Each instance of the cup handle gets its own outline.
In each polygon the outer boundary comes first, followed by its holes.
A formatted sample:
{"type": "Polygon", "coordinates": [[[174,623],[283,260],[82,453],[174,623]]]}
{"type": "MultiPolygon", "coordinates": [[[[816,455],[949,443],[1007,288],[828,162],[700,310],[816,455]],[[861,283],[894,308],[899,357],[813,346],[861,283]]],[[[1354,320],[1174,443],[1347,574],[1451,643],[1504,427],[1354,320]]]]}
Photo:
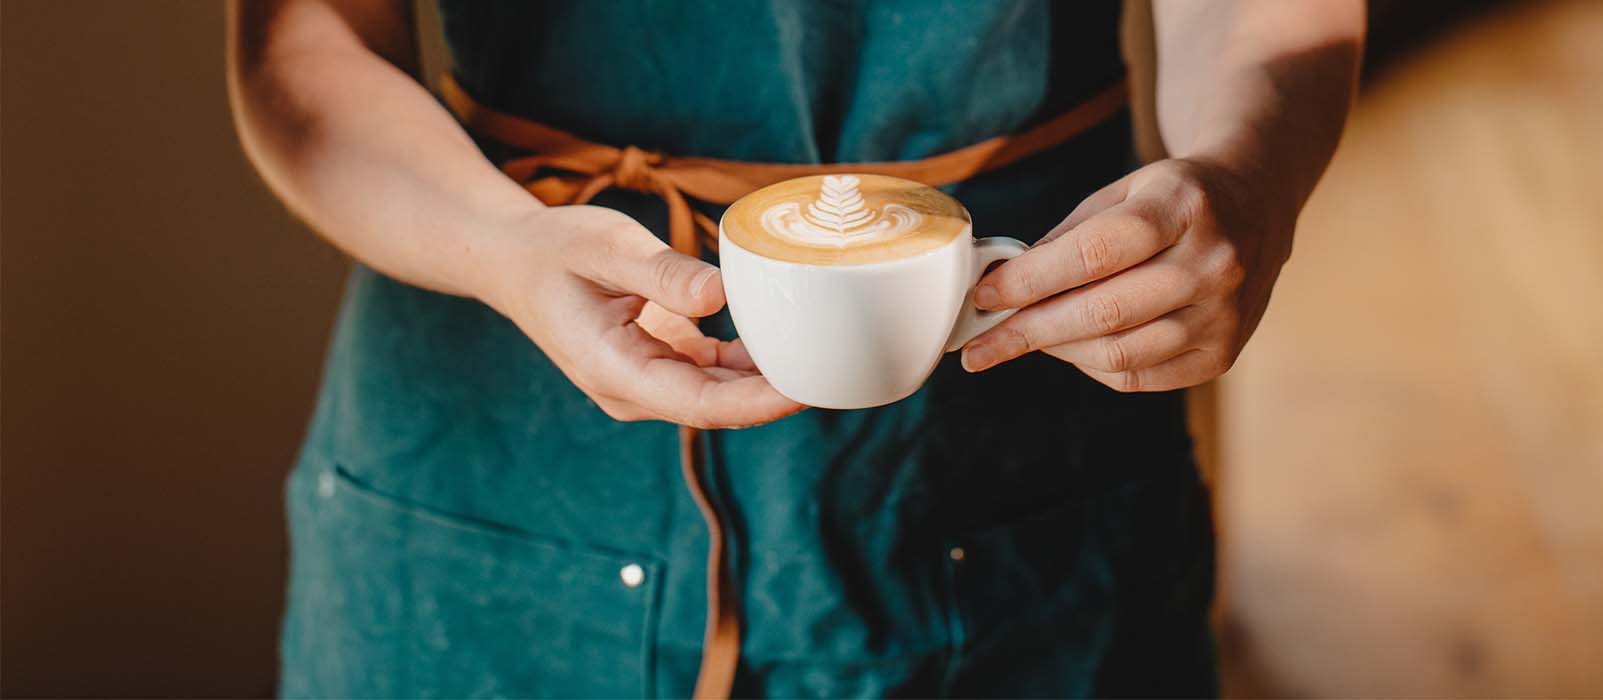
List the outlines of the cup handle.
{"type": "Polygon", "coordinates": [[[1006,237],[987,237],[975,241],[974,267],[965,298],[956,323],[947,343],[946,352],[955,351],[980,334],[1000,323],[1018,310],[1008,309],[992,311],[980,310],[974,305],[973,296],[974,288],[992,263],[1013,258],[1029,250],[1030,246],[1021,241],[1006,237]]]}

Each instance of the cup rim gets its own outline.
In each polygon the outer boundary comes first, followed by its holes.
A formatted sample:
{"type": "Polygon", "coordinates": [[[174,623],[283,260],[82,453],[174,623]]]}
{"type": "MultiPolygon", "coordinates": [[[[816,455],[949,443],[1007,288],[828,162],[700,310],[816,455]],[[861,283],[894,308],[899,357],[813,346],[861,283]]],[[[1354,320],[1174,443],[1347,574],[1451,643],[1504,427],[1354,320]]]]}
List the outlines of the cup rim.
{"type": "Polygon", "coordinates": [[[973,235],[973,223],[971,219],[965,223],[961,231],[948,242],[939,246],[914,255],[887,260],[854,263],[826,264],[807,263],[780,259],[762,255],[741,246],[725,233],[722,215],[718,225],[720,259],[725,246],[737,248],[743,253],[771,264],[810,269],[849,269],[853,270],[895,266],[912,263],[944,252],[953,246],[965,241],[971,245],[976,240],[973,235]]]}
{"type": "Polygon", "coordinates": [[[759,254],[735,243],[725,230],[725,222],[729,212],[736,204],[759,191],[794,180],[815,179],[833,175],[864,175],[864,173],[843,172],[803,175],[759,188],[740,197],[724,208],[718,219],[718,236],[720,249],[725,245],[732,245],[751,255],[766,261],[808,268],[864,268],[897,264],[906,261],[919,259],[942,252],[949,246],[962,239],[976,240],[973,235],[974,220],[972,214],[963,203],[954,196],[934,186],[911,179],[891,175],[867,174],[876,177],[898,181],[915,186],[933,189],[956,205],[963,215],[964,223],[962,230],[947,243],[914,255],[895,259],[867,262],[832,264],[818,264],[779,259],[759,254]]]}

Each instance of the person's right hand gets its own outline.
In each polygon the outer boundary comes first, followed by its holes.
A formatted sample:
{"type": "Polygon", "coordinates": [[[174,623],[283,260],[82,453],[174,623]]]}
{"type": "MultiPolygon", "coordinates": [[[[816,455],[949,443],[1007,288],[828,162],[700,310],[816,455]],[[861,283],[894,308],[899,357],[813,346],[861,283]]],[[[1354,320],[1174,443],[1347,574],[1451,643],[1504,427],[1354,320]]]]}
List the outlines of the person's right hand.
{"type": "Polygon", "coordinates": [[[725,303],[720,271],[712,265],[674,251],[633,219],[619,211],[593,206],[546,207],[523,218],[512,235],[497,237],[488,274],[478,297],[510,319],[602,410],[619,421],[660,420],[701,428],[743,427],[767,423],[805,408],[779,394],[757,370],[740,341],[724,342],[703,335],[690,319],[715,314],[725,303]]]}

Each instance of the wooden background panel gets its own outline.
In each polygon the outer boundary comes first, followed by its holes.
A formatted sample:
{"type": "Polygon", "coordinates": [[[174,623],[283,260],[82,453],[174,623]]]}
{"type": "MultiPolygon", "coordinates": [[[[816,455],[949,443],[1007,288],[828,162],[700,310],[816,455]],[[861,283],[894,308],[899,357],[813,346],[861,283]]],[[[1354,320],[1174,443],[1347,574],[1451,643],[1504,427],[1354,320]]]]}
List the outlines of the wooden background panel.
{"type": "Polygon", "coordinates": [[[1233,692],[1351,696],[1592,695],[1603,691],[1603,71],[1603,2],[1526,4],[1483,19],[1397,68],[1364,94],[1331,172],[1305,213],[1295,252],[1261,331],[1222,387],[1225,543],[1222,569],[1233,692]]]}

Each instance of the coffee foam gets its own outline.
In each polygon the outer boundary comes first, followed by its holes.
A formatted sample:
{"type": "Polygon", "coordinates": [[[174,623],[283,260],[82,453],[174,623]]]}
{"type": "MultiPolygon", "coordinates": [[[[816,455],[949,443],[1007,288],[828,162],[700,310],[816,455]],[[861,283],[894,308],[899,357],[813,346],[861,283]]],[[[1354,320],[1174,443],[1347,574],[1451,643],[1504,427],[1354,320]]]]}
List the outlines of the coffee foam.
{"type": "Polygon", "coordinates": [[[771,185],[747,195],[729,207],[720,223],[725,236],[745,250],[767,258],[812,265],[845,265],[873,263],[911,257],[940,248],[959,236],[970,224],[969,214],[956,200],[934,188],[912,181],[876,174],[806,176],[771,185]]]}

